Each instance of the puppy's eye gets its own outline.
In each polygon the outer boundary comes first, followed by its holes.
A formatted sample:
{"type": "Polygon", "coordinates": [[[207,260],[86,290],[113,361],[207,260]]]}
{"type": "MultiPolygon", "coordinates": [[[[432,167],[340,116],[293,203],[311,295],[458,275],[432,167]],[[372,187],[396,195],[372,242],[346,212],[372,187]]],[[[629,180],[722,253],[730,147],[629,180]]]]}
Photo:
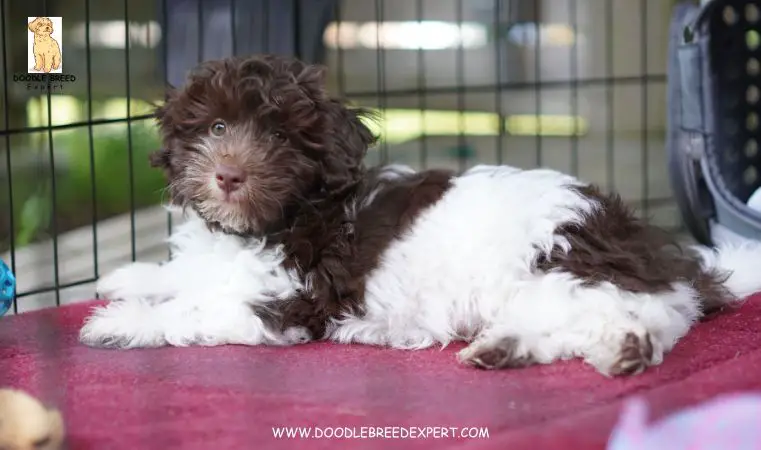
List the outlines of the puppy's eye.
{"type": "Polygon", "coordinates": [[[226,126],[224,122],[220,121],[215,121],[210,128],[210,131],[213,135],[218,136],[224,135],[226,132],[226,126]]]}
{"type": "Polygon", "coordinates": [[[280,131],[276,131],[272,133],[274,137],[279,140],[285,140],[286,138],[286,136],[284,132],[280,131]]]}

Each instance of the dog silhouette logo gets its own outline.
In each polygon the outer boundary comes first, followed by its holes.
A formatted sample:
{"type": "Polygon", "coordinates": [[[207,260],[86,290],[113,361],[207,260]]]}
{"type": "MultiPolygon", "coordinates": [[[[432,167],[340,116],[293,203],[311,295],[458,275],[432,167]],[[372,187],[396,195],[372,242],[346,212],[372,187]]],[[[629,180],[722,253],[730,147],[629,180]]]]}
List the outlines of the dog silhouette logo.
{"type": "Polygon", "coordinates": [[[62,17],[28,17],[28,24],[29,35],[28,46],[28,73],[62,73],[62,17]]]}

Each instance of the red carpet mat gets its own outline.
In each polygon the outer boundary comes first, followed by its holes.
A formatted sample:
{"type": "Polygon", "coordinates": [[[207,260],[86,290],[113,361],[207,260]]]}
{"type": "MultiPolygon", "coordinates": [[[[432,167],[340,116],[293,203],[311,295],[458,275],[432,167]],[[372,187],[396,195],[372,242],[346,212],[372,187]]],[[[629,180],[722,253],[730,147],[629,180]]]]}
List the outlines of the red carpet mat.
{"type": "Polygon", "coordinates": [[[25,389],[62,408],[70,437],[69,449],[182,449],[195,450],[317,448],[347,448],[386,449],[392,444],[407,448],[464,449],[603,449],[624,397],[644,394],[656,417],[720,394],[761,388],[761,294],[736,310],[722,313],[701,324],[679,344],[662,365],[630,379],[605,379],[578,361],[511,371],[486,372],[457,365],[454,354],[460,345],[440,350],[408,351],[321,343],[289,348],[254,347],[176,348],[125,351],[97,350],[80,346],[75,336],[91,303],[0,319],[0,385],[25,389]],[[273,427],[320,427],[310,433],[347,432],[341,426],[368,437],[372,427],[418,427],[422,429],[384,428],[385,434],[417,433],[414,439],[313,439],[273,437],[273,427]],[[441,428],[436,437],[418,438],[434,429],[425,427],[456,427],[455,435],[467,427],[488,427],[489,438],[443,437],[441,428]]]}

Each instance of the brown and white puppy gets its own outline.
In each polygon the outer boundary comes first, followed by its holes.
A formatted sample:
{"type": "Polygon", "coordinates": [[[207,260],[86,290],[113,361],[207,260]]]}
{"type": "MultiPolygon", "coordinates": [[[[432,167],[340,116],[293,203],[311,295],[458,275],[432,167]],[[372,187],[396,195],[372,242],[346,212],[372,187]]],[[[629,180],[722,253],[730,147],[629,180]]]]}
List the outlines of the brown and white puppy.
{"type": "Polygon", "coordinates": [[[484,368],[516,367],[581,356],[605,375],[636,373],[659,362],[707,308],[722,306],[761,288],[761,281],[750,272],[761,259],[760,244],[746,243],[716,251],[701,248],[679,249],[669,237],[641,222],[621,201],[573,177],[547,169],[524,170],[503,166],[477,166],[460,175],[438,169],[420,172],[397,166],[367,169],[362,160],[375,139],[365,124],[368,114],[330,97],[325,89],[323,69],[286,57],[263,56],[205,62],[192,73],[183,89],[169,91],[166,102],[156,111],[165,147],[151,161],[166,171],[172,203],[194,213],[171,237],[174,259],[163,265],[137,263],[120,269],[99,281],[98,292],[115,301],[95,312],[81,331],[81,340],[89,345],[126,348],[162,345],[289,344],[315,339],[416,349],[463,339],[471,344],[459,354],[462,362],[484,368]]]}

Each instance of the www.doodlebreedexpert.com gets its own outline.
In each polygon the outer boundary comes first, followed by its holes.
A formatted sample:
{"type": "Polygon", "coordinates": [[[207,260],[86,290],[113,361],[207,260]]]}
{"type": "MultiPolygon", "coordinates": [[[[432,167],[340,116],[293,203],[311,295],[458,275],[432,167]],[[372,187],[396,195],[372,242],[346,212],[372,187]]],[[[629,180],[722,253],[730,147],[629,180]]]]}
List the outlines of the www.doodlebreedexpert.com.
{"type": "Polygon", "coordinates": [[[485,427],[467,427],[437,426],[415,427],[391,426],[376,427],[370,426],[360,427],[273,427],[272,431],[275,438],[298,439],[460,439],[464,438],[471,439],[482,439],[489,438],[489,430],[485,427]]]}

